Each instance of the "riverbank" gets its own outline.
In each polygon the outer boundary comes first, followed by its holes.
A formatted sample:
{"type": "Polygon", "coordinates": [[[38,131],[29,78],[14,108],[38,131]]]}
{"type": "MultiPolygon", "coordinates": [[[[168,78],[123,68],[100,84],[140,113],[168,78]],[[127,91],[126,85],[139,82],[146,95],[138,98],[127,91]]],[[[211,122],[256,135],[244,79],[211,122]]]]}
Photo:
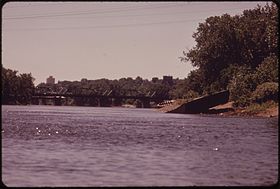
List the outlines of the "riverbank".
{"type": "Polygon", "coordinates": [[[228,109],[228,111],[226,111],[219,113],[219,115],[224,116],[234,116],[253,117],[278,117],[279,115],[279,108],[278,103],[272,102],[267,102],[260,105],[261,104],[253,104],[245,108],[235,108],[231,105],[234,103],[230,102],[229,103],[212,108],[215,110],[228,109]]]}
{"type": "MultiPolygon", "coordinates": [[[[233,116],[254,117],[278,117],[279,113],[278,103],[272,102],[268,102],[261,104],[263,105],[257,104],[253,104],[245,108],[237,108],[233,106],[233,102],[228,102],[228,103],[221,105],[216,106],[210,109],[207,112],[203,112],[203,114],[215,114],[221,116],[233,116]]],[[[185,103],[185,101],[181,100],[176,100],[173,104],[169,105],[166,106],[157,110],[158,111],[167,113],[181,106],[181,105],[185,103]]]]}

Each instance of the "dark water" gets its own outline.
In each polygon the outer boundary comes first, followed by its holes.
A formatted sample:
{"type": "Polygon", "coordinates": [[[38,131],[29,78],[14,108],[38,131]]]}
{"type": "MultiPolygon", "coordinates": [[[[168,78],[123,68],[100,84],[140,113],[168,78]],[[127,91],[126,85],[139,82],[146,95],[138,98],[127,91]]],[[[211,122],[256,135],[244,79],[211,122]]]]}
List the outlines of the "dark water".
{"type": "Polygon", "coordinates": [[[2,106],[2,181],[8,186],[189,186],[196,185],[201,186],[270,185],[277,182],[278,172],[278,118],[257,119],[233,118],[226,118],[214,116],[171,114],[160,113],[150,109],[74,107],[38,106],[2,106]]]}

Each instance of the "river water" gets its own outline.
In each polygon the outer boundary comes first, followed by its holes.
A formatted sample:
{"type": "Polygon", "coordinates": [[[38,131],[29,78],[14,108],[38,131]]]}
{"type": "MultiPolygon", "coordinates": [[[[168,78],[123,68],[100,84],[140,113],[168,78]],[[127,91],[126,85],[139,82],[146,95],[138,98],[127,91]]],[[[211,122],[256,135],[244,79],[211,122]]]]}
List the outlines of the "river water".
{"type": "Polygon", "coordinates": [[[234,117],[228,118],[213,116],[174,114],[166,114],[150,109],[116,108],[46,106],[2,106],[2,182],[7,186],[144,186],[245,186],[260,185],[265,186],[275,184],[278,179],[278,118],[242,118],[234,117]]]}

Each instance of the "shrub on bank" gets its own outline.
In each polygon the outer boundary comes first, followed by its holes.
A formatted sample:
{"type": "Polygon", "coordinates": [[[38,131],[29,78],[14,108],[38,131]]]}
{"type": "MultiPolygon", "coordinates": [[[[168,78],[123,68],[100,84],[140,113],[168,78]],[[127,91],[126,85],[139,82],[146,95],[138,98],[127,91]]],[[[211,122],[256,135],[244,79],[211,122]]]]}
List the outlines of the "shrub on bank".
{"type": "Polygon", "coordinates": [[[245,107],[249,105],[251,100],[251,94],[257,86],[254,73],[252,69],[245,67],[240,67],[236,72],[233,77],[230,81],[228,88],[230,91],[230,100],[233,101],[234,101],[233,106],[238,107],[245,107]]]}
{"type": "Polygon", "coordinates": [[[269,108],[278,107],[278,103],[270,100],[268,101],[267,101],[261,104],[255,103],[252,104],[247,107],[246,108],[243,113],[245,115],[255,115],[259,113],[265,113],[269,108]]]}
{"type": "Polygon", "coordinates": [[[252,94],[252,102],[258,103],[262,103],[267,101],[272,100],[276,102],[278,102],[278,83],[274,82],[265,82],[265,83],[258,85],[256,89],[252,94]]]}
{"type": "Polygon", "coordinates": [[[267,58],[265,58],[261,64],[255,69],[250,68],[246,67],[240,67],[235,70],[235,74],[233,74],[233,78],[230,81],[228,87],[230,91],[230,99],[235,102],[232,104],[236,107],[245,107],[253,103],[262,103],[271,100],[278,101],[278,58],[274,55],[272,55],[267,58]]]}

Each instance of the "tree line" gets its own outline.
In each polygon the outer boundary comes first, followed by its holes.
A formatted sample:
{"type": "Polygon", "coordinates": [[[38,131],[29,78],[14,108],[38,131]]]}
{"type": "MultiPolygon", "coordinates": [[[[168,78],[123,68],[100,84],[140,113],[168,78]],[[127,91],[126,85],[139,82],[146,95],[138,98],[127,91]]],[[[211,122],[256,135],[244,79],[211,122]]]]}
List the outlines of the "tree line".
{"type": "MultiPolygon", "coordinates": [[[[105,78],[101,79],[91,80],[83,79],[80,81],[60,81],[55,84],[51,84],[41,83],[36,87],[35,91],[39,93],[66,93],[82,95],[100,95],[121,96],[150,96],[164,98],[168,99],[170,97],[169,93],[172,88],[174,88],[174,84],[178,79],[172,80],[175,82],[169,83],[166,82],[162,79],[158,79],[154,81],[142,78],[138,76],[134,79],[130,77],[112,80],[106,79],[105,78]]],[[[93,100],[89,98],[76,98],[75,101],[65,105],[72,105],[71,103],[82,105],[90,104],[88,103],[93,100]]],[[[134,104],[138,102],[132,99],[122,100],[122,104],[134,104]]]]}
{"type": "Polygon", "coordinates": [[[233,16],[226,14],[219,16],[213,16],[206,19],[205,22],[199,24],[197,31],[192,35],[196,42],[196,46],[189,50],[183,51],[183,56],[180,58],[182,62],[190,62],[196,69],[190,72],[185,82],[184,86],[190,95],[196,94],[200,95],[207,94],[226,89],[230,89],[230,100],[234,101],[234,105],[243,107],[253,103],[260,103],[269,100],[273,100],[277,101],[278,93],[278,9],[275,3],[271,3],[264,6],[258,6],[251,10],[244,10],[242,14],[233,16]]]}
{"type": "MultiPolygon", "coordinates": [[[[193,98],[227,89],[230,91],[230,100],[234,101],[234,105],[241,107],[247,106],[253,103],[261,103],[270,100],[278,101],[278,9],[276,4],[272,3],[264,6],[259,6],[250,10],[246,10],[240,15],[231,16],[227,14],[220,16],[211,16],[198,26],[197,30],[193,34],[196,44],[192,49],[183,51],[183,56],[180,58],[182,62],[190,62],[195,69],[188,74],[187,78],[183,79],[173,79],[171,83],[165,82],[161,79],[149,80],[138,77],[134,79],[129,77],[113,80],[106,79],[73,81],[62,81],[53,85],[42,83],[34,87],[34,79],[31,74],[18,74],[18,72],[10,69],[2,68],[2,104],[27,104],[31,102],[32,94],[36,91],[47,92],[57,92],[65,89],[69,92],[79,94],[91,94],[89,93],[101,94],[110,91],[117,95],[136,96],[155,95],[172,99],[184,99],[189,100],[193,98]]],[[[135,103],[132,99],[124,103],[135,103]]]]}

